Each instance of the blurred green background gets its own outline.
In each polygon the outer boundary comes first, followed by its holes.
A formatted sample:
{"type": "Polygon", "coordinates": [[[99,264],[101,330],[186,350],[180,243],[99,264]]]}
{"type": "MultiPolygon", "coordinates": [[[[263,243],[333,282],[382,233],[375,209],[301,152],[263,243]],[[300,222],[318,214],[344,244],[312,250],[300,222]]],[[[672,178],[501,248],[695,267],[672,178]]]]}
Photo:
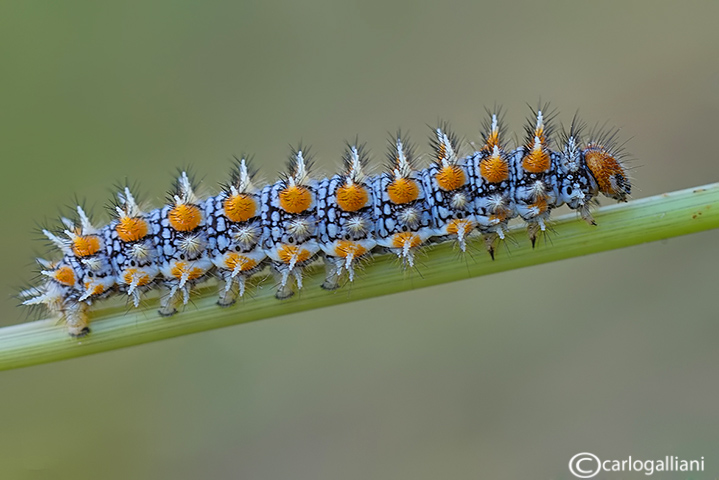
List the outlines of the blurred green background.
{"type": "MultiPolygon", "coordinates": [[[[719,469],[718,231],[225,329],[59,363],[0,373],[0,479],[189,479],[200,478],[303,479],[570,478],[566,463],[573,454],[586,450],[605,458],[706,457],[707,474],[651,478],[715,478],[719,469]]],[[[446,118],[465,139],[476,141],[485,106],[504,105],[511,131],[520,132],[530,104],[549,99],[567,122],[576,110],[591,124],[607,121],[620,127],[633,158],[636,198],[719,180],[717,137],[719,113],[719,4],[712,2],[644,2],[292,2],[89,2],[3,2],[0,6],[2,203],[4,210],[2,324],[25,320],[12,294],[33,276],[33,258],[45,248],[36,231],[37,223],[54,222],[79,197],[105,222],[112,186],[129,178],[158,206],[178,167],[191,165],[210,193],[226,175],[232,154],[253,153],[266,178],[272,180],[285,162],[289,143],[311,143],[321,170],[331,172],[338,163],[343,142],[358,134],[382,160],[387,132],[402,126],[425,149],[427,125],[446,118]]]]}

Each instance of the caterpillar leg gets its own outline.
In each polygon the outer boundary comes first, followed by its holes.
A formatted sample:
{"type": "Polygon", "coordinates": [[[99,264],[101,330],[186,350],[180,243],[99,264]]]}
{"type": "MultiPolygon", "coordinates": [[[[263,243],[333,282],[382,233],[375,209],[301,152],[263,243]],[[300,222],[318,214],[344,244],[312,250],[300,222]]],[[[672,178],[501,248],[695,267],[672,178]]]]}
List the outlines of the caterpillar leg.
{"type": "Polygon", "coordinates": [[[303,287],[301,267],[297,267],[293,265],[275,265],[273,271],[278,282],[278,288],[275,297],[280,300],[288,299],[294,295],[295,293],[292,287],[292,279],[294,278],[298,291],[303,287]]]}
{"type": "Polygon", "coordinates": [[[80,302],[70,302],[64,307],[63,316],[67,329],[69,335],[74,338],[80,338],[84,337],[90,333],[88,314],[87,316],[88,303],[80,302]]]}

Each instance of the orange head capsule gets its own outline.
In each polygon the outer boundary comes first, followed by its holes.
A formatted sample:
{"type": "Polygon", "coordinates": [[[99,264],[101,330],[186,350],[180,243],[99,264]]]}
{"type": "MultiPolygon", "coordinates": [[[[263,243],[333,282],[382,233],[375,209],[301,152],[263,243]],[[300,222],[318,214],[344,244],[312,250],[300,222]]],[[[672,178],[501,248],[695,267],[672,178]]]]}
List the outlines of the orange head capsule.
{"type": "Polygon", "coordinates": [[[600,191],[605,195],[620,201],[627,201],[627,197],[631,192],[631,185],[624,168],[617,154],[613,154],[610,150],[597,143],[590,142],[584,152],[584,157],[587,167],[597,182],[600,191]]]}

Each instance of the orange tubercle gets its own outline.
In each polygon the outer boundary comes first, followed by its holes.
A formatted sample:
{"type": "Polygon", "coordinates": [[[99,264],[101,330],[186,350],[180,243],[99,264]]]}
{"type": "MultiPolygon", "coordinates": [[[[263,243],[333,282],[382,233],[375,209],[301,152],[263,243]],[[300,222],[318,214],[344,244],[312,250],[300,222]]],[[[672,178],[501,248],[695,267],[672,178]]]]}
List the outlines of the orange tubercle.
{"type": "Polygon", "coordinates": [[[391,201],[396,204],[403,204],[408,203],[417,199],[419,195],[419,188],[416,182],[413,180],[405,178],[397,178],[387,188],[387,193],[391,201]]]}
{"type": "Polygon", "coordinates": [[[447,226],[447,234],[459,234],[460,232],[465,235],[469,233],[474,227],[474,222],[466,219],[452,219],[447,226]]]}
{"type": "Polygon", "coordinates": [[[238,254],[233,252],[228,254],[225,258],[225,268],[229,270],[234,270],[240,265],[240,271],[246,271],[251,269],[257,266],[257,261],[246,256],[238,254]]]}
{"type": "Polygon", "coordinates": [[[172,228],[177,231],[186,232],[196,229],[200,224],[202,220],[202,214],[197,206],[189,204],[177,204],[168,214],[168,219],[172,228]]]}
{"type": "Polygon", "coordinates": [[[126,242],[131,242],[139,240],[145,237],[148,232],[148,226],[144,219],[137,217],[122,217],[119,221],[115,228],[117,234],[121,241],[126,242]]]}
{"type": "Polygon", "coordinates": [[[179,279],[186,275],[187,280],[193,280],[198,278],[202,276],[205,272],[203,269],[195,267],[191,267],[188,263],[184,262],[175,262],[171,270],[171,275],[176,278],[179,279]]]}
{"type": "Polygon", "coordinates": [[[466,182],[466,176],[460,167],[456,165],[447,165],[439,170],[435,177],[438,185],[442,190],[447,191],[455,190],[463,186],[466,182]]]}
{"type": "Polygon", "coordinates": [[[393,235],[392,240],[392,248],[405,248],[406,245],[412,248],[418,247],[421,243],[421,237],[415,233],[411,232],[404,232],[393,235]]]}
{"type": "Polygon", "coordinates": [[[295,185],[283,189],[279,194],[280,205],[283,210],[289,213],[299,214],[310,208],[312,201],[312,194],[306,187],[295,185]]]}
{"type": "Polygon", "coordinates": [[[500,210],[490,216],[489,219],[492,222],[500,223],[506,221],[509,215],[509,212],[505,209],[500,209],[500,210]]]}
{"type": "Polygon", "coordinates": [[[530,205],[529,206],[533,208],[537,208],[539,213],[543,213],[547,211],[548,207],[548,206],[547,202],[545,198],[540,198],[534,203],[530,205]]]}
{"type": "Polygon", "coordinates": [[[507,162],[500,154],[496,153],[480,161],[480,173],[485,180],[491,183],[500,183],[509,179],[509,167],[507,162]]]}
{"type": "Polygon", "coordinates": [[[244,194],[232,195],[224,201],[223,207],[225,215],[231,222],[244,222],[255,216],[257,211],[257,205],[255,199],[250,195],[244,194]]]}
{"type": "Polygon", "coordinates": [[[348,185],[344,185],[338,188],[336,193],[337,203],[338,205],[343,211],[352,212],[356,211],[364,207],[367,203],[369,197],[365,188],[356,184],[352,184],[348,185]]]}
{"type": "Polygon", "coordinates": [[[490,221],[500,223],[505,221],[512,217],[513,211],[505,205],[499,205],[493,209],[493,213],[489,217],[490,221]]]}
{"type": "Polygon", "coordinates": [[[53,279],[62,284],[68,286],[73,286],[75,283],[75,276],[74,272],[70,266],[64,266],[59,268],[53,272],[53,279]]]}
{"type": "Polygon", "coordinates": [[[281,261],[288,264],[292,262],[293,258],[295,263],[300,263],[308,260],[311,256],[310,252],[307,250],[294,245],[281,245],[278,250],[278,255],[281,261]]]}
{"type": "Polygon", "coordinates": [[[84,257],[93,255],[100,250],[100,240],[98,236],[92,235],[87,235],[85,236],[78,236],[73,239],[73,244],[72,249],[74,254],[79,257],[84,257]]]}
{"type": "Polygon", "coordinates": [[[84,284],[86,291],[92,287],[92,294],[93,295],[98,295],[102,294],[105,290],[105,286],[101,283],[95,284],[93,288],[92,285],[92,281],[86,281],[84,284]]]}
{"type": "Polygon", "coordinates": [[[540,173],[548,171],[551,163],[549,154],[546,151],[541,145],[534,145],[522,161],[522,166],[525,171],[532,173],[540,173]]]}
{"type": "Polygon", "coordinates": [[[143,286],[148,284],[151,280],[149,276],[144,272],[137,269],[132,268],[125,270],[122,277],[125,284],[132,284],[134,281],[137,286],[143,286]]]}
{"type": "Polygon", "coordinates": [[[339,257],[345,258],[351,255],[356,258],[363,255],[368,251],[361,244],[354,242],[343,240],[337,241],[334,251],[335,255],[339,257]]]}

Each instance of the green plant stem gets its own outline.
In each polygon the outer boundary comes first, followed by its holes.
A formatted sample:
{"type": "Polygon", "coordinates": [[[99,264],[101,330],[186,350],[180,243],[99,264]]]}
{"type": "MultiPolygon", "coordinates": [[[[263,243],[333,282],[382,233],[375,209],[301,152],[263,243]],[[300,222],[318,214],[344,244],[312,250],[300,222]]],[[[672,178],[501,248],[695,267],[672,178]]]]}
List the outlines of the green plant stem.
{"type": "MultiPolygon", "coordinates": [[[[92,334],[80,340],[70,338],[61,324],[51,319],[0,328],[0,370],[16,368],[86,355],[212,329],[434,285],[673,237],[719,227],[719,183],[683,190],[601,208],[595,212],[596,226],[589,226],[571,213],[555,220],[550,243],[539,242],[537,248],[531,249],[522,224],[513,228],[513,236],[520,244],[511,248],[512,255],[507,255],[500,249],[496,260],[492,261],[485,252],[477,252],[460,261],[456,246],[450,241],[430,248],[419,257],[419,273],[402,271],[394,255],[379,255],[360,272],[352,287],[329,292],[319,288],[325,275],[322,267],[312,269],[308,274],[302,292],[287,300],[279,301],[274,298],[273,281],[269,280],[260,288],[255,288],[247,298],[228,308],[221,308],[216,305],[216,288],[204,287],[186,310],[172,317],[163,318],[146,309],[128,311],[126,306],[98,309],[92,313],[92,334]]],[[[480,239],[475,248],[484,250],[480,239]]]]}

